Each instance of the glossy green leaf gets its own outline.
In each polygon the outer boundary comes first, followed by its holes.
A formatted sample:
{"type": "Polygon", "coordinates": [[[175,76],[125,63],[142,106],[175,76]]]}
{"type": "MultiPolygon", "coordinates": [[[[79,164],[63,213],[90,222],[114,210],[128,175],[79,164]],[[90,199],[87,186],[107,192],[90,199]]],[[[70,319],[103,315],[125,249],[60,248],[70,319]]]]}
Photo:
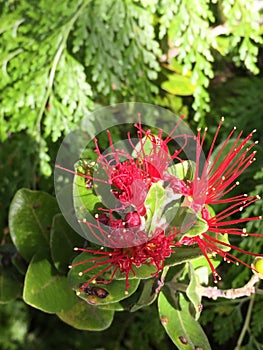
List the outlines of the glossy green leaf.
{"type": "Polygon", "coordinates": [[[68,266],[76,255],[73,249],[74,247],[78,247],[83,245],[83,238],[74,231],[68,224],[64,218],[62,214],[57,214],[54,218],[52,223],[50,240],[51,256],[55,266],[58,271],[64,273],[68,272],[68,266]]]}
{"type": "MultiPolygon", "coordinates": [[[[191,264],[193,267],[195,271],[195,273],[198,277],[201,284],[208,284],[209,280],[209,276],[211,273],[211,269],[209,264],[205,256],[200,256],[199,258],[192,260],[191,259],[191,264]]],[[[215,269],[220,264],[222,260],[221,257],[217,256],[219,257],[213,258],[211,255],[210,260],[215,269]]]]}
{"type": "Polygon", "coordinates": [[[193,180],[196,166],[195,162],[188,160],[187,160],[180,163],[172,165],[173,166],[168,167],[167,171],[168,173],[173,175],[177,178],[183,180],[193,180]]]}
{"type": "Polygon", "coordinates": [[[138,310],[153,303],[156,299],[158,294],[155,291],[158,286],[157,283],[156,285],[157,280],[156,278],[152,278],[147,280],[141,281],[142,287],[142,291],[138,299],[135,303],[130,309],[131,313],[138,310]]]}
{"type": "Polygon", "coordinates": [[[175,227],[179,232],[179,229],[182,233],[181,239],[184,236],[193,237],[202,234],[208,230],[208,226],[207,222],[198,215],[192,210],[188,207],[180,206],[177,203],[175,206],[168,209],[165,213],[165,215],[169,215],[170,226],[175,227]],[[173,218],[172,216],[173,213],[173,218]]]}
{"type": "Polygon", "coordinates": [[[84,178],[80,176],[76,175],[74,178],[73,194],[74,202],[74,206],[78,220],[85,219],[87,215],[87,212],[94,213],[96,206],[100,201],[99,197],[98,196],[93,190],[94,189],[87,188],[86,183],[87,179],[84,178]]]}
{"type": "MultiPolygon", "coordinates": [[[[122,301],[106,304],[99,304],[95,306],[102,310],[120,311],[123,311],[129,309],[123,305],[124,303],[127,299],[123,299],[122,301]]],[[[134,294],[131,296],[132,297],[134,294]]]]}
{"type": "MultiPolygon", "coordinates": [[[[79,297],[85,300],[89,303],[93,305],[97,305],[110,303],[114,303],[123,299],[127,298],[135,292],[138,286],[140,281],[137,279],[129,280],[129,288],[126,292],[126,281],[113,279],[110,283],[90,283],[90,289],[91,293],[90,294],[83,292],[85,291],[80,292],[80,286],[91,279],[97,274],[101,274],[99,273],[109,265],[107,263],[94,267],[94,258],[99,257],[89,253],[82,253],[74,259],[72,264],[73,266],[68,275],[69,284],[77,293],[79,297]],[[95,294],[97,290],[101,290],[106,293],[106,297],[101,297],[95,294]],[[81,275],[79,273],[83,272],[88,269],[92,269],[81,275]],[[73,265],[81,262],[85,263],[75,266],[73,265]]],[[[109,271],[102,274],[96,279],[99,281],[104,280],[109,281],[112,275],[112,268],[109,271]]]]}
{"type": "MultiPolygon", "coordinates": [[[[138,142],[135,146],[133,151],[132,152],[131,156],[136,159],[137,157],[138,159],[138,155],[144,154],[147,155],[151,155],[153,151],[153,145],[152,141],[150,137],[143,137],[141,141],[138,142]]],[[[157,137],[156,134],[155,137],[157,137]]]]}
{"type": "Polygon", "coordinates": [[[165,197],[165,190],[160,183],[153,183],[151,186],[144,203],[146,208],[147,213],[147,217],[145,230],[148,234],[148,236],[151,236],[155,231],[158,226],[160,226],[161,221],[162,217],[163,208],[163,204],[165,197]]]}
{"type": "Polygon", "coordinates": [[[28,261],[29,261],[38,250],[46,249],[49,245],[50,232],[53,216],[60,211],[59,210],[55,198],[44,192],[38,191],[33,191],[26,189],[20,189],[13,198],[10,208],[9,215],[9,224],[11,237],[20,254],[28,261]]]}
{"type": "MultiPolygon", "coordinates": [[[[149,264],[143,264],[139,267],[133,266],[133,273],[132,271],[129,275],[129,279],[147,279],[153,277],[151,276],[157,272],[156,266],[149,264]]],[[[116,274],[116,279],[125,279],[125,274],[121,273],[118,271],[116,274]]]]}
{"type": "MultiPolygon", "coordinates": [[[[219,233],[209,232],[207,234],[217,240],[228,245],[230,245],[229,238],[228,240],[228,235],[227,233],[223,234],[219,233]]],[[[216,243],[216,246],[221,250],[226,252],[231,250],[231,247],[229,246],[223,245],[225,244],[216,243]]]]}
{"type": "Polygon", "coordinates": [[[100,331],[108,328],[111,324],[114,315],[114,311],[108,310],[103,310],[89,304],[79,299],[73,306],[73,307],[68,310],[64,312],[57,313],[57,316],[63,321],[76,329],[94,331],[100,331]]]}
{"type": "Polygon", "coordinates": [[[165,266],[172,266],[177,265],[182,263],[187,262],[193,259],[195,259],[203,255],[202,254],[202,253],[198,246],[194,247],[182,246],[181,247],[175,248],[175,250],[173,254],[165,260],[165,266]]]}
{"type": "Polygon", "coordinates": [[[161,85],[162,89],[174,95],[185,96],[193,95],[193,94],[195,90],[196,86],[191,83],[191,81],[190,77],[189,77],[174,73],[175,74],[169,74],[168,76],[168,80],[163,82],[161,85]]]}
{"type": "Polygon", "coordinates": [[[196,216],[194,223],[186,232],[185,235],[191,237],[199,236],[201,234],[208,231],[208,225],[206,221],[200,217],[198,216],[196,216]]]}
{"type": "Polygon", "coordinates": [[[11,301],[15,299],[22,294],[22,284],[17,277],[17,274],[14,268],[15,267],[9,267],[5,268],[0,265],[0,303],[6,303],[11,301]]]}
{"type": "Polygon", "coordinates": [[[208,340],[203,330],[200,325],[192,316],[189,310],[189,302],[185,298],[183,294],[179,293],[178,304],[179,302],[178,308],[175,308],[168,300],[164,293],[161,290],[158,300],[158,306],[160,318],[161,322],[165,329],[167,333],[178,349],[183,350],[194,350],[198,349],[207,350],[211,350],[208,340]]]}
{"type": "Polygon", "coordinates": [[[154,292],[158,286],[157,282],[157,278],[153,278],[149,279],[140,281],[140,284],[136,291],[129,297],[118,302],[109,304],[99,305],[98,307],[102,309],[109,310],[121,311],[126,310],[133,312],[145,306],[152,304],[156,300],[158,293],[154,292]]]}
{"type": "Polygon", "coordinates": [[[194,307],[195,313],[195,318],[197,321],[200,316],[202,308],[202,304],[201,303],[202,299],[202,295],[198,292],[199,280],[198,275],[196,274],[194,269],[191,263],[188,263],[188,273],[190,281],[187,288],[186,293],[186,294],[194,307]]]}
{"type": "Polygon", "coordinates": [[[30,305],[41,310],[49,313],[53,313],[65,311],[71,308],[76,302],[76,297],[74,292],[70,288],[66,277],[59,275],[57,271],[52,264],[46,253],[42,252],[36,254],[31,261],[26,274],[24,288],[23,297],[25,302],[30,305]]]}

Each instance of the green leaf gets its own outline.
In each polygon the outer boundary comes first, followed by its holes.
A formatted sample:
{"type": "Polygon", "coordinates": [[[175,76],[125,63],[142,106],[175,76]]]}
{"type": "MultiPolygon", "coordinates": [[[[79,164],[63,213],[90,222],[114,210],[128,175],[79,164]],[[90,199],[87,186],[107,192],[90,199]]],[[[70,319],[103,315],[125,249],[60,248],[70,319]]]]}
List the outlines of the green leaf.
{"type": "Polygon", "coordinates": [[[196,88],[196,86],[191,83],[191,78],[189,77],[174,73],[175,74],[168,75],[168,80],[163,82],[161,85],[162,89],[174,95],[184,96],[188,96],[193,95],[194,92],[196,88]]]}
{"type": "MultiPolygon", "coordinates": [[[[89,296],[85,291],[80,292],[80,286],[92,278],[110,264],[106,263],[96,267],[94,267],[94,258],[97,257],[90,253],[81,253],[73,260],[72,267],[68,274],[68,278],[70,286],[77,292],[79,297],[85,300],[89,303],[93,305],[98,305],[103,304],[114,303],[123,299],[127,298],[135,292],[138,286],[140,281],[137,279],[129,280],[129,288],[126,293],[126,281],[113,279],[110,283],[90,283],[90,288],[91,292],[89,296]],[[102,298],[92,292],[97,290],[102,290],[106,293],[106,297],[102,298]],[[92,269],[86,273],[82,275],[79,274],[90,268],[92,269]],[[81,262],[85,263],[75,266],[73,265],[81,262]]],[[[109,281],[111,277],[112,273],[112,268],[108,272],[101,274],[98,278],[98,280],[104,280],[109,281]]]]}
{"type": "MultiPolygon", "coordinates": [[[[219,241],[223,243],[229,244],[230,246],[229,238],[228,240],[228,235],[227,233],[223,234],[220,233],[208,232],[208,235],[219,241]]],[[[216,243],[216,246],[221,250],[226,252],[231,250],[231,247],[229,247],[219,243],[216,243]]]]}
{"type": "Polygon", "coordinates": [[[143,264],[139,267],[136,267],[136,265],[133,269],[134,273],[134,277],[132,273],[131,276],[131,278],[146,279],[150,278],[154,274],[158,271],[157,270],[155,266],[151,264],[143,264]]]}
{"type": "Polygon", "coordinates": [[[196,216],[194,224],[188,229],[185,235],[188,236],[193,237],[198,236],[203,233],[208,231],[208,225],[206,221],[200,217],[198,216],[196,216]]]}
{"type": "Polygon", "coordinates": [[[188,262],[190,260],[195,259],[203,255],[199,247],[191,247],[183,246],[175,249],[175,252],[169,257],[165,260],[165,266],[171,266],[178,265],[184,262],[188,262]]]}
{"type": "MultiPolygon", "coordinates": [[[[133,266],[133,272],[130,272],[129,277],[129,279],[147,279],[153,277],[151,276],[157,272],[157,271],[156,267],[154,265],[150,264],[143,264],[139,267],[133,266]]],[[[118,271],[117,271],[116,275],[116,279],[121,280],[122,280],[126,278],[124,274],[118,271]]]]}
{"type": "Polygon", "coordinates": [[[90,189],[86,187],[86,183],[87,179],[84,178],[79,175],[75,175],[74,180],[73,194],[74,202],[74,206],[76,213],[77,218],[80,220],[85,219],[86,217],[87,212],[94,213],[92,214],[96,213],[95,209],[97,204],[101,202],[97,194],[94,193],[93,189],[90,189]]]}
{"type": "MultiPolygon", "coordinates": [[[[123,311],[128,309],[127,307],[122,304],[127,300],[127,299],[125,299],[123,300],[118,302],[106,304],[103,304],[97,305],[95,306],[102,310],[120,311],[123,311]]],[[[134,293],[133,295],[130,297],[133,297],[134,293]]],[[[129,297],[128,299],[129,300],[129,297]]]]}
{"type": "Polygon", "coordinates": [[[21,295],[22,289],[22,285],[20,281],[18,280],[14,267],[9,267],[5,268],[0,265],[0,303],[6,303],[11,301],[15,299],[19,296],[21,295]]]}
{"type": "Polygon", "coordinates": [[[156,278],[152,278],[144,281],[141,281],[142,287],[142,291],[138,299],[135,303],[130,309],[131,312],[137,311],[138,310],[145,306],[147,306],[151,304],[155,301],[157,297],[157,293],[155,291],[156,278]]]}
{"type": "Polygon", "coordinates": [[[54,218],[52,223],[50,240],[51,256],[53,260],[55,266],[58,271],[64,273],[68,272],[68,266],[76,254],[72,248],[82,246],[83,242],[83,238],[74,231],[68,224],[64,218],[62,214],[57,214],[54,218]],[[63,241],[63,246],[61,245],[63,241]]]}
{"type": "Polygon", "coordinates": [[[183,294],[179,293],[179,308],[177,309],[172,306],[167,299],[163,292],[160,293],[158,300],[158,306],[160,318],[161,322],[165,329],[167,333],[174,343],[180,350],[195,350],[199,348],[203,350],[211,350],[208,340],[205,334],[200,325],[191,315],[189,309],[189,302],[185,298],[183,294]]]}
{"type": "Polygon", "coordinates": [[[66,311],[73,306],[77,299],[74,293],[69,286],[66,277],[58,275],[58,273],[47,256],[44,252],[38,252],[33,258],[30,263],[26,274],[23,295],[24,301],[28,304],[45,312],[52,313],[66,311]]]}
{"type": "Polygon", "coordinates": [[[9,224],[11,237],[20,254],[28,261],[29,261],[38,250],[43,250],[49,247],[49,239],[51,226],[53,217],[59,210],[55,198],[44,192],[38,191],[33,191],[26,189],[20,189],[14,197],[10,206],[9,217],[9,224]]]}
{"type": "Polygon", "coordinates": [[[72,308],[67,311],[63,312],[57,313],[57,316],[63,321],[76,329],[94,331],[100,331],[108,328],[113,320],[114,311],[108,310],[103,310],[89,304],[83,301],[79,300],[73,306],[72,308]]]}
{"type": "Polygon", "coordinates": [[[195,172],[196,165],[195,162],[188,160],[177,164],[171,165],[173,166],[168,167],[167,171],[168,173],[173,175],[177,178],[183,180],[193,180],[195,172]]]}
{"type": "Polygon", "coordinates": [[[207,232],[208,228],[208,225],[206,221],[199,216],[192,210],[188,207],[186,207],[175,205],[175,206],[168,209],[165,213],[166,217],[168,214],[170,217],[170,225],[173,227],[177,228],[177,230],[180,230],[183,234],[181,238],[184,236],[187,236],[192,237],[197,236],[205,232],[207,232]],[[171,221],[171,215],[174,211],[174,216],[171,221]]]}
{"type": "MultiPolygon", "coordinates": [[[[199,258],[192,260],[191,259],[191,264],[193,267],[195,271],[195,273],[198,277],[201,284],[208,284],[209,280],[209,275],[211,272],[211,268],[205,256],[200,256],[199,258]]],[[[221,257],[217,257],[215,258],[211,256],[210,261],[214,267],[215,268],[217,268],[220,264],[222,260],[221,257]]]]}
{"type": "Polygon", "coordinates": [[[120,311],[127,310],[131,312],[137,311],[139,309],[143,307],[152,304],[156,300],[158,293],[154,292],[157,287],[157,278],[152,278],[147,280],[141,280],[139,286],[135,292],[130,297],[115,303],[101,305],[97,306],[102,309],[109,310],[113,310],[120,311]]]}
{"type": "Polygon", "coordinates": [[[157,183],[152,184],[144,202],[146,208],[147,214],[146,213],[147,217],[146,223],[145,230],[148,234],[149,237],[154,233],[157,227],[160,226],[162,217],[163,208],[163,204],[165,197],[165,191],[161,184],[157,183]]]}
{"type": "Polygon", "coordinates": [[[198,294],[199,279],[191,263],[189,261],[188,266],[188,273],[190,280],[190,281],[187,288],[186,293],[187,296],[193,305],[194,306],[195,314],[195,318],[197,321],[200,316],[202,308],[201,299],[202,301],[202,296],[199,292],[198,294]]]}

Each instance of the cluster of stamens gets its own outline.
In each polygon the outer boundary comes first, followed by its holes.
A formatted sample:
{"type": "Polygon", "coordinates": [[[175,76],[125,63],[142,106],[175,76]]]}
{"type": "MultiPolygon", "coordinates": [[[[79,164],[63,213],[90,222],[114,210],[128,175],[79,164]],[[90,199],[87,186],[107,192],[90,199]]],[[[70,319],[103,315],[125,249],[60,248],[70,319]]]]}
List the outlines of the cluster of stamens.
{"type": "MultiPolygon", "coordinates": [[[[110,185],[111,191],[120,206],[114,209],[101,208],[94,218],[95,222],[84,219],[79,220],[81,224],[86,224],[89,230],[100,243],[112,248],[91,249],[75,248],[75,250],[93,254],[93,258],[72,265],[73,267],[86,263],[93,262],[92,266],[80,273],[90,275],[93,269],[100,267],[100,271],[90,278],[80,289],[84,290],[91,282],[102,283],[111,283],[117,272],[125,274],[126,282],[126,293],[129,287],[129,276],[136,273],[135,268],[144,264],[153,265],[156,269],[156,276],[163,268],[167,258],[183,245],[198,245],[210,266],[215,282],[221,279],[214,267],[212,259],[219,255],[228,263],[241,264],[251,268],[248,264],[229,252],[230,248],[250,256],[262,256],[244,250],[225,241],[220,240],[220,235],[232,235],[261,237],[262,235],[247,232],[245,228],[240,228],[239,224],[255,220],[262,220],[261,216],[246,218],[231,218],[259,199],[259,196],[250,196],[246,194],[229,197],[229,193],[239,184],[237,179],[255,159],[256,151],[251,150],[258,142],[250,142],[255,130],[246,137],[241,139],[242,132],[239,133],[229,151],[229,142],[237,128],[232,130],[215,156],[212,162],[212,157],[219,131],[223,122],[223,118],[219,125],[207,156],[205,163],[201,169],[200,160],[207,130],[206,128],[202,137],[199,129],[196,138],[196,168],[192,179],[179,179],[168,171],[170,163],[175,159],[182,162],[179,156],[184,147],[170,156],[167,144],[171,139],[170,135],[163,141],[161,130],[158,136],[152,135],[150,131],[142,130],[141,123],[137,124],[140,147],[136,148],[128,137],[135,155],[132,157],[114,148],[110,133],[108,135],[111,151],[104,156],[99,149],[97,140],[95,140],[95,151],[98,156],[97,162],[101,165],[108,177],[105,181],[110,185]],[[179,241],[175,239],[179,230],[175,223],[164,230],[157,228],[150,238],[144,229],[147,219],[145,201],[152,184],[160,181],[167,184],[173,191],[180,194],[185,199],[181,202],[190,208],[197,215],[207,223],[207,231],[187,236],[187,232],[179,241]],[[208,206],[214,204],[228,204],[227,208],[214,215],[210,214],[208,206]],[[150,153],[144,150],[145,142],[151,140],[152,148],[150,153]],[[101,276],[110,271],[110,278],[98,280],[101,276]],[[127,159],[122,161],[124,154],[127,159]]],[[[84,174],[76,173],[84,178],[90,188],[92,182],[90,173],[84,174]]]]}

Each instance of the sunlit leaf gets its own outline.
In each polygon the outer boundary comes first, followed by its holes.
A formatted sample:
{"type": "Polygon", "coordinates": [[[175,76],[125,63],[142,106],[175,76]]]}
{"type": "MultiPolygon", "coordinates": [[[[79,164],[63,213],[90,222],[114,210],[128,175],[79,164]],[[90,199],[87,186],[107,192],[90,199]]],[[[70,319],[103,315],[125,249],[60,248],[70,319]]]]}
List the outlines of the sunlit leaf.
{"type": "Polygon", "coordinates": [[[163,292],[161,292],[158,299],[158,306],[160,318],[161,322],[165,329],[167,333],[174,343],[180,350],[195,350],[193,349],[211,350],[208,340],[205,334],[200,325],[192,316],[189,310],[189,302],[185,298],[183,294],[179,294],[179,305],[177,310],[173,305],[171,305],[163,292]]]}
{"type": "Polygon", "coordinates": [[[52,313],[65,311],[71,308],[75,303],[77,298],[69,286],[66,277],[59,275],[48,257],[47,253],[40,252],[34,256],[30,263],[26,274],[23,294],[23,298],[26,303],[45,312],[52,313]]]}

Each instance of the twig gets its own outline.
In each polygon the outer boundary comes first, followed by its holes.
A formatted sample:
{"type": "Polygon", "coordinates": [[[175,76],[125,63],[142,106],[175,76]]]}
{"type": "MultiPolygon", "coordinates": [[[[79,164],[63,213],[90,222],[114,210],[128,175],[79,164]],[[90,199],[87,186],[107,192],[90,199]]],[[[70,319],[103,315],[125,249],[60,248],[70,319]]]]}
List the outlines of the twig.
{"type": "Polygon", "coordinates": [[[198,286],[198,292],[203,296],[214,299],[215,300],[220,297],[223,298],[230,299],[234,299],[239,298],[245,296],[250,296],[250,295],[255,293],[255,284],[259,282],[260,278],[256,275],[253,275],[247,284],[240,288],[223,290],[219,289],[216,287],[208,287],[198,286]]]}

